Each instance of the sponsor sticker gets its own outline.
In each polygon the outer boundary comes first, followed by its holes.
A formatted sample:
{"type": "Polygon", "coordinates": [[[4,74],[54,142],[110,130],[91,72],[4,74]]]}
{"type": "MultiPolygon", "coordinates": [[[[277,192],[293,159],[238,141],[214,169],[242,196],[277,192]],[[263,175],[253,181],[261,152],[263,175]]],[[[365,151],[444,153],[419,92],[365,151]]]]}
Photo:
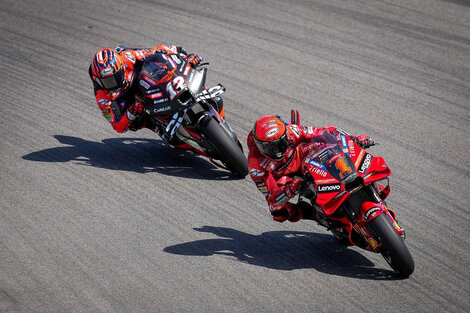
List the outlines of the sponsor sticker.
{"type": "Polygon", "coordinates": [[[130,52],[126,52],[125,55],[127,59],[128,59],[133,63],[135,63],[135,59],[132,53],[130,52]]]}
{"type": "Polygon", "coordinates": [[[186,76],[187,76],[190,70],[190,66],[187,66],[184,70],[183,75],[186,76]]]}
{"type": "Polygon", "coordinates": [[[159,99],[154,101],[154,104],[160,104],[158,103],[168,102],[169,99],[167,98],[162,98],[164,99],[159,99]]]}
{"type": "Polygon", "coordinates": [[[370,165],[372,159],[372,155],[368,153],[366,153],[366,154],[362,160],[362,161],[359,167],[358,172],[362,174],[365,174],[367,171],[370,165]]]}
{"type": "Polygon", "coordinates": [[[111,103],[111,101],[103,99],[99,99],[101,100],[98,100],[98,104],[103,106],[108,105],[112,104],[111,103]]]}
{"type": "Polygon", "coordinates": [[[250,175],[256,177],[260,177],[264,176],[265,173],[256,169],[251,169],[250,171],[250,175]]]}
{"type": "Polygon", "coordinates": [[[305,161],[307,163],[317,167],[321,169],[326,170],[326,168],[323,164],[316,161],[312,159],[308,158],[306,158],[305,161]]]}
{"type": "Polygon", "coordinates": [[[153,94],[148,95],[149,98],[154,99],[159,98],[163,96],[162,92],[158,92],[153,94]]]}
{"type": "Polygon", "coordinates": [[[321,193],[336,192],[341,190],[341,186],[338,182],[338,184],[332,184],[318,185],[317,188],[318,192],[321,193]]]}
{"type": "Polygon", "coordinates": [[[381,211],[381,208],[375,207],[370,209],[364,214],[364,220],[368,221],[367,220],[371,217],[375,217],[376,216],[376,212],[381,211]]]}
{"type": "Polygon", "coordinates": [[[173,60],[165,55],[163,55],[165,59],[169,60],[168,61],[172,66],[172,68],[178,67],[177,66],[173,60]]]}
{"type": "Polygon", "coordinates": [[[177,55],[171,55],[171,57],[175,63],[179,65],[180,63],[181,65],[181,61],[177,55]]]}
{"type": "Polygon", "coordinates": [[[335,131],[340,134],[347,135],[349,134],[343,130],[339,128],[335,128],[335,131]]]}
{"type": "Polygon", "coordinates": [[[157,113],[167,111],[171,109],[170,105],[165,107],[160,108],[156,108],[152,111],[155,113],[157,113]]]}
{"type": "Polygon", "coordinates": [[[342,150],[345,154],[349,155],[348,147],[347,145],[346,136],[342,135],[340,135],[341,138],[342,150]]]}
{"type": "Polygon", "coordinates": [[[351,157],[355,157],[356,153],[355,152],[354,142],[352,140],[348,140],[348,147],[349,153],[351,157]]]}
{"type": "Polygon", "coordinates": [[[145,80],[141,80],[140,79],[139,84],[145,88],[145,89],[149,89],[151,87],[149,83],[148,84],[145,80]]]}

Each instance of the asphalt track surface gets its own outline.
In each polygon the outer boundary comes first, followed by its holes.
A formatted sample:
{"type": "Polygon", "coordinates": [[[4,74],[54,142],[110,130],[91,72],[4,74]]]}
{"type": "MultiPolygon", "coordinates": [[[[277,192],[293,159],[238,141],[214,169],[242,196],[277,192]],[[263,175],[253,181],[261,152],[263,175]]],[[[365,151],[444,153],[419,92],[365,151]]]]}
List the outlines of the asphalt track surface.
{"type": "Polygon", "coordinates": [[[436,312],[468,312],[470,308],[469,273],[470,19],[470,9],[468,1],[403,0],[395,1],[281,1],[90,1],[24,1],[2,0],[0,13],[1,63],[0,147],[0,312],[436,312]],[[397,277],[380,255],[337,243],[329,232],[311,222],[278,223],[271,220],[264,199],[249,178],[235,179],[200,156],[170,148],[149,130],[119,134],[113,131],[95,104],[87,71],[94,52],[101,47],[123,45],[151,47],[162,43],[181,45],[210,61],[208,85],[222,83],[227,89],[225,99],[227,120],[244,143],[255,118],[265,114],[280,114],[288,119],[291,107],[300,110],[303,125],[335,125],[355,134],[367,133],[381,144],[369,150],[384,157],[392,169],[390,205],[396,209],[400,222],[407,230],[406,242],[415,260],[416,270],[408,280],[397,277]]]}

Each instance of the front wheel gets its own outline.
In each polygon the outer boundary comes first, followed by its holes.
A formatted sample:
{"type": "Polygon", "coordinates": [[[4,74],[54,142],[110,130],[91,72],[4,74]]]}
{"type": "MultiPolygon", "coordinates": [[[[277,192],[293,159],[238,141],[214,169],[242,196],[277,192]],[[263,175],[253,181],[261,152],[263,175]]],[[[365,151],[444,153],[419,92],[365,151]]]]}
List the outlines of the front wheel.
{"type": "Polygon", "coordinates": [[[208,122],[206,126],[201,129],[204,134],[214,147],[218,154],[221,160],[227,167],[230,171],[240,177],[245,177],[248,173],[248,167],[247,160],[241,148],[238,144],[222,127],[213,117],[208,122]]]}
{"type": "Polygon", "coordinates": [[[376,218],[367,224],[368,227],[375,236],[374,237],[380,241],[381,245],[380,252],[385,259],[393,269],[397,271],[402,276],[407,277],[413,273],[414,269],[414,262],[412,257],[401,236],[396,231],[389,218],[386,214],[381,214],[376,218]]]}

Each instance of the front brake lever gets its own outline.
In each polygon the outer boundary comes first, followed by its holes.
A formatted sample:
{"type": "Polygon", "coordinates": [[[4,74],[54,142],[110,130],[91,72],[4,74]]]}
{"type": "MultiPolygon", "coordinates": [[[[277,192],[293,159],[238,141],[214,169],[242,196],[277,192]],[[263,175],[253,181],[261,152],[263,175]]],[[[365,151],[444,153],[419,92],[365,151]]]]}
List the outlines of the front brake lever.
{"type": "Polygon", "coordinates": [[[203,62],[205,63],[200,63],[195,66],[198,67],[207,65],[211,64],[208,62],[203,62]]]}

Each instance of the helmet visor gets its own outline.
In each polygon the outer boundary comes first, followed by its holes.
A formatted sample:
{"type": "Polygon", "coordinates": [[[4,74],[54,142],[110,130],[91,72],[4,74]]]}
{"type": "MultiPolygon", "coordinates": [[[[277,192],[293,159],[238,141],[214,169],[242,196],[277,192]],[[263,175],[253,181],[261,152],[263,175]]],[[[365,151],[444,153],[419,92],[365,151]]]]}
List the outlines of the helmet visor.
{"type": "Polygon", "coordinates": [[[99,78],[98,79],[102,87],[109,91],[116,91],[123,87],[125,81],[124,78],[124,71],[121,67],[119,70],[109,77],[99,78]]]}
{"type": "Polygon", "coordinates": [[[273,159],[279,159],[283,158],[288,147],[287,137],[285,133],[282,137],[270,142],[255,141],[256,144],[261,153],[262,153],[273,159]]]}

